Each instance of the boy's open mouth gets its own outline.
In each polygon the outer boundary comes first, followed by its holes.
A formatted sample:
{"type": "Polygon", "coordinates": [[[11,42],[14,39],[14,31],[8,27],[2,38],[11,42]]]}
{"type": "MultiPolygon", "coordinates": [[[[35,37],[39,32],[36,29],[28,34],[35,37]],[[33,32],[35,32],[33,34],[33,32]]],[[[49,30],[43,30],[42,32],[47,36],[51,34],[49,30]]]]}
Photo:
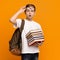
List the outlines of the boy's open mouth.
{"type": "Polygon", "coordinates": [[[29,16],[31,16],[30,14],[29,16]]]}

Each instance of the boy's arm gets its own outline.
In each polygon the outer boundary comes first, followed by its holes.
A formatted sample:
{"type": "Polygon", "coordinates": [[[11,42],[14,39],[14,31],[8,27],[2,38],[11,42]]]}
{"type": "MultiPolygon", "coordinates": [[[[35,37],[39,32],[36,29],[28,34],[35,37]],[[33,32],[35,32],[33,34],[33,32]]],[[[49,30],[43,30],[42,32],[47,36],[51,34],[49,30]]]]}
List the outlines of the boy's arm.
{"type": "Polygon", "coordinates": [[[16,19],[18,16],[20,14],[25,11],[25,6],[23,7],[16,13],[11,17],[9,21],[13,24],[16,24],[16,19]]]}

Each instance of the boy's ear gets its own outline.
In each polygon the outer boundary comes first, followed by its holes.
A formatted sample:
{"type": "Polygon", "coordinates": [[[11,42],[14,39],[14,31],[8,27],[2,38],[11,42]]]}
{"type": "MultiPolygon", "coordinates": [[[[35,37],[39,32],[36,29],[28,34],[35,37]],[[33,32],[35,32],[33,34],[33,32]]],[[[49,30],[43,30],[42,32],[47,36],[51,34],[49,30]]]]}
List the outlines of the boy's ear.
{"type": "Polygon", "coordinates": [[[26,10],[24,12],[26,15],[26,10]]]}
{"type": "Polygon", "coordinates": [[[36,15],[36,12],[33,14],[36,15]]]}
{"type": "Polygon", "coordinates": [[[26,10],[24,12],[26,15],[26,10]]]}

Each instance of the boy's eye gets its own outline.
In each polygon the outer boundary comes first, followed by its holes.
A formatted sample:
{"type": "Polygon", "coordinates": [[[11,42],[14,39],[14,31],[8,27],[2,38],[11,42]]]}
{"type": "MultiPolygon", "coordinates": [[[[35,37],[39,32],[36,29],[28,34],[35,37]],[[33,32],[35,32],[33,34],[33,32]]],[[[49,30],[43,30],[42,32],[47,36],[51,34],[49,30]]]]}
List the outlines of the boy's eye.
{"type": "Polygon", "coordinates": [[[31,12],[34,12],[34,10],[31,10],[31,12]]]}
{"type": "Polygon", "coordinates": [[[29,10],[27,10],[25,11],[29,12],[29,10]]]}

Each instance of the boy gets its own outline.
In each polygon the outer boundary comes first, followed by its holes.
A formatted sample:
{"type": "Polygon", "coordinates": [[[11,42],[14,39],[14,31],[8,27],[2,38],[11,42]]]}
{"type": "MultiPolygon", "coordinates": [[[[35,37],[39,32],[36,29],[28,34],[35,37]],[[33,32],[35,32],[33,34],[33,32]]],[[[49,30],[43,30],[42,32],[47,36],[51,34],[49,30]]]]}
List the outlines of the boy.
{"type": "Polygon", "coordinates": [[[27,39],[26,38],[26,34],[31,30],[40,29],[42,31],[40,24],[39,24],[33,20],[32,19],[35,14],[36,8],[33,4],[27,4],[27,5],[21,8],[10,20],[10,21],[14,26],[15,27],[20,27],[21,25],[22,19],[17,19],[18,15],[24,12],[25,12],[26,18],[24,19],[25,21],[24,29],[23,29],[22,33],[21,37],[22,35],[22,54],[21,57],[22,55],[22,60],[38,60],[39,51],[38,47],[34,46],[28,46],[27,39]]]}

